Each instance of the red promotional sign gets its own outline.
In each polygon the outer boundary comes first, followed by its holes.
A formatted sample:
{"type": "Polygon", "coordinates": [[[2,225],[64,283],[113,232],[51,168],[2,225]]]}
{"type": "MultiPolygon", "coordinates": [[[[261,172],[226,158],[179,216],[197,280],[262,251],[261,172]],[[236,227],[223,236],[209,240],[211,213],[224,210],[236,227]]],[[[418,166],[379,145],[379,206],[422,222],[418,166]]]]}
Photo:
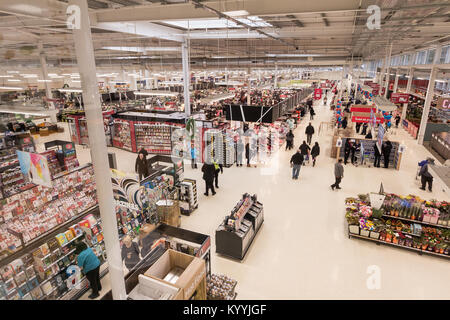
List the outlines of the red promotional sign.
{"type": "Polygon", "coordinates": [[[322,96],[322,89],[318,88],[317,87],[314,91],[314,96],[315,100],[320,100],[322,96]]]}
{"type": "Polygon", "coordinates": [[[377,108],[366,106],[353,106],[350,108],[350,112],[365,112],[370,113],[371,109],[372,109],[373,112],[376,112],[377,108]]]}
{"type": "Polygon", "coordinates": [[[446,98],[442,97],[438,100],[436,107],[437,105],[437,108],[446,110],[450,110],[450,98],[446,98]]]}
{"type": "MultiPolygon", "coordinates": [[[[357,122],[368,123],[370,121],[370,117],[352,116],[352,122],[357,122]]],[[[377,117],[376,120],[377,123],[383,123],[385,119],[377,117]]]]}
{"type": "Polygon", "coordinates": [[[390,98],[391,102],[396,103],[407,103],[409,100],[409,94],[405,93],[392,93],[390,98]]]}

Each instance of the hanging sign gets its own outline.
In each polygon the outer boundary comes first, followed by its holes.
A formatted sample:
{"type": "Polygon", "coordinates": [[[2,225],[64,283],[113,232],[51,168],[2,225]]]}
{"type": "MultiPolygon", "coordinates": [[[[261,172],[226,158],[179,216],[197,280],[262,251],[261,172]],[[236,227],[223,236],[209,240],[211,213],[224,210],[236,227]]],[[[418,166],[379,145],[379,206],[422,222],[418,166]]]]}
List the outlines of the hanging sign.
{"type": "Polygon", "coordinates": [[[378,132],[376,145],[381,155],[382,151],[382,147],[383,139],[385,133],[385,129],[381,124],[378,128],[378,132]]]}
{"type": "Polygon", "coordinates": [[[316,100],[320,100],[322,96],[322,89],[318,88],[317,87],[314,91],[314,99],[316,100]]]}
{"type": "Polygon", "coordinates": [[[450,98],[447,97],[447,98],[442,97],[438,99],[436,106],[437,108],[445,110],[450,110],[450,98]]]}
{"type": "Polygon", "coordinates": [[[39,154],[32,153],[21,151],[16,151],[17,153],[21,170],[24,176],[27,176],[31,182],[37,185],[41,185],[52,188],[52,183],[51,176],[48,165],[47,158],[39,154]]]}
{"type": "Polygon", "coordinates": [[[392,93],[390,98],[391,102],[396,103],[394,104],[401,103],[408,103],[409,99],[409,94],[405,93],[392,93]]]}

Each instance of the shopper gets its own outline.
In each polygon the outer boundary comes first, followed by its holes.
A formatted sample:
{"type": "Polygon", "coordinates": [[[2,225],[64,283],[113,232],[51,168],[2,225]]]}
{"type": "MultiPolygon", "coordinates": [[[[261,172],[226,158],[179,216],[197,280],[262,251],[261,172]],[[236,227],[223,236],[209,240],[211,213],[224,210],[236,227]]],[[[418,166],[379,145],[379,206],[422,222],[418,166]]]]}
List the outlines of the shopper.
{"type": "Polygon", "coordinates": [[[315,132],[314,128],[311,123],[311,121],[308,126],[306,128],[305,133],[307,136],[307,140],[309,145],[311,144],[312,136],[315,132]]]}
{"type": "Polygon", "coordinates": [[[372,134],[371,130],[365,135],[365,139],[372,139],[372,134]]]}
{"type": "Polygon", "coordinates": [[[294,130],[295,124],[295,120],[290,116],[286,121],[286,122],[288,126],[291,131],[294,130]]]}
{"type": "Polygon", "coordinates": [[[355,126],[356,133],[359,134],[359,131],[362,123],[361,122],[357,122],[355,126]]]}
{"type": "Polygon", "coordinates": [[[219,188],[218,183],[218,179],[219,173],[222,173],[223,175],[223,166],[222,164],[217,161],[219,160],[214,160],[213,162],[215,170],[215,176],[214,174],[215,180],[214,178],[215,183],[215,187],[218,188],[219,188]]]}
{"type": "Polygon", "coordinates": [[[384,167],[387,168],[388,168],[389,164],[389,159],[392,148],[393,147],[391,142],[387,139],[386,140],[383,144],[382,149],[382,151],[384,159],[384,167]]]}
{"type": "Polygon", "coordinates": [[[213,186],[215,175],[215,165],[207,161],[202,165],[203,178],[205,181],[206,188],[206,192],[203,194],[207,196],[209,195],[209,190],[211,190],[212,194],[213,195],[217,194],[216,193],[214,189],[214,184],[213,186]]]}
{"type": "Polygon", "coordinates": [[[197,150],[194,145],[193,143],[191,146],[190,152],[191,154],[191,165],[192,169],[197,169],[197,163],[196,158],[197,150]]]}
{"type": "Polygon", "coordinates": [[[357,159],[356,155],[359,150],[360,150],[360,145],[361,147],[359,140],[357,140],[352,143],[352,144],[350,152],[351,156],[351,163],[355,165],[357,163],[357,159]]]}
{"type": "Polygon", "coordinates": [[[395,123],[397,129],[399,124],[399,123],[401,119],[401,117],[397,114],[395,118],[395,123]]]}
{"type": "Polygon", "coordinates": [[[135,171],[138,173],[139,177],[139,181],[140,181],[148,176],[148,163],[146,158],[145,157],[144,153],[140,152],[138,155],[137,159],[136,157],[135,167],[135,171]]]}
{"type": "Polygon", "coordinates": [[[286,135],[286,149],[284,150],[291,150],[293,148],[294,140],[294,135],[291,129],[286,135]]]}
{"type": "Polygon", "coordinates": [[[342,179],[344,176],[344,168],[342,165],[342,159],[339,159],[337,163],[335,163],[334,170],[335,179],[335,183],[331,185],[332,190],[337,189],[341,189],[339,185],[341,183],[342,179]]]}
{"type": "Polygon", "coordinates": [[[342,128],[345,129],[347,128],[347,123],[348,125],[347,118],[348,117],[344,117],[344,119],[342,121],[342,128]]]}
{"type": "Polygon", "coordinates": [[[140,261],[140,251],[139,247],[137,243],[132,241],[131,237],[127,234],[123,239],[122,252],[121,250],[122,259],[125,263],[125,265],[128,270],[132,270],[136,264],[140,261]]]}
{"type": "Polygon", "coordinates": [[[380,166],[381,154],[376,143],[374,145],[374,156],[375,158],[374,163],[374,167],[378,167],[379,168],[380,166]]]}
{"type": "Polygon", "coordinates": [[[348,161],[348,159],[350,155],[351,150],[353,143],[352,145],[351,139],[347,138],[344,147],[344,165],[346,165],[348,161]]]}
{"type": "Polygon", "coordinates": [[[363,123],[362,127],[363,127],[361,134],[362,135],[366,136],[365,135],[367,134],[368,124],[369,123],[363,123]]]}
{"type": "Polygon", "coordinates": [[[306,143],[306,141],[303,141],[302,145],[299,148],[302,155],[304,159],[304,160],[308,160],[309,159],[308,155],[309,155],[311,149],[310,148],[306,143]]]}
{"type": "Polygon", "coordinates": [[[243,160],[243,156],[245,147],[243,143],[241,138],[238,138],[238,140],[236,144],[236,155],[237,159],[236,160],[237,167],[242,166],[243,160]]]}
{"type": "Polygon", "coordinates": [[[75,254],[77,254],[77,264],[81,269],[86,276],[89,282],[92,293],[88,296],[91,300],[99,297],[99,293],[102,289],[99,272],[100,264],[99,260],[91,248],[88,247],[85,242],[80,242],[76,244],[75,254]]]}
{"type": "Polygon", "coordinates": [[[313,162],[313,168],[315,165],[317,157],[320,153],[320,147],[318,143],[319,142],[315,142],[315,144],[312,149],[311,151],[311,155],[313,162]]]}
{"type": "Polygon", "coordinates": [[[434,159],[430,158],[427,158],[427,160],[425,164],[423,165],[422,166],[419,172],[419,176],[421,176],[421,181],[422,187],[419,189],[425,190],[426,186],[427,182],[428,184],[428,189],[431,193],[432,191],[432,187],[433,177],[431,174],[428,170],[428,165],[430,164],[434,165],[434,159]]]}
{"type": "Polygon", "coordinates": [[[310,108],[310,120],[314,120],[315,111],[314,110],[312,106],[310,108]]]}
{"type": "Polygon", "coordinates": [[[293,169],[292,170],[292,179],[297,180],[298,178],[300,169],[304,159],[303,154],[302,156],[301,152],[299,148],[296,153],[291,157],[290,163],[293,169]]]}
{"type": "Polygon", "coordinates": [[[148,153],[146,149],[142,147],[139,151],[138,153],[142,153],[144,155],[145,159],[147,159],[148,153]]]}

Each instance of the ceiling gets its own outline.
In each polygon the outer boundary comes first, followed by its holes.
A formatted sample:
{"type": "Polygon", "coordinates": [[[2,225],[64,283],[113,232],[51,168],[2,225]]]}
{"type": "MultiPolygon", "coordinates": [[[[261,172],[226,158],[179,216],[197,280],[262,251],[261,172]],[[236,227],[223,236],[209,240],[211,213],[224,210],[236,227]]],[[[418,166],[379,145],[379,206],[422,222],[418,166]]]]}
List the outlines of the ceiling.
{"type": "MultiPolygon", "coordinates": [[[[385,56],[392,43],[392,54],[409,51],[450,41],[450,1],[446,0],[382,0],[378,1],[358,0],[315,0],[311,1],[277,0],[233,0],[211,1],[155,0],[88,0],[97,67],[131,67],[140,65],[150,70],[181,69],[180,39],[188,38],[190,43],[191,69],[218,68],[273,68],[274,64],[293,66],[326,66],[341,65],[351,60],[357,61],[379,59],[385,56]],[[369,15],[366,11],[367,7],[374,4],[381,8],[381,29],[369,30],[366,24],[369,15]],[[229,19],[223,17],[224,12],[229,19]]],[[[1,0],[0,5],[0,68],[23,67],[40,67],[38,44],[42,43],[48,64],[56,68],[76,66],[76,61],[72,33],[65,25],[67,0],[1,0]]]]}

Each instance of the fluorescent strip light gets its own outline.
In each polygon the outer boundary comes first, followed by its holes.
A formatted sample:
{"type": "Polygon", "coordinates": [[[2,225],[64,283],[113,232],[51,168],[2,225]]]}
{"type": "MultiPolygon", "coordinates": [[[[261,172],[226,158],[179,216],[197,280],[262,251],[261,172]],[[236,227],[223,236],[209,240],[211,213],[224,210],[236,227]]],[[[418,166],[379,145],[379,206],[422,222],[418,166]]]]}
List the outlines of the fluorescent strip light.
{"type": "Polygon", "coordinates": [[[77,83],[81,83],[81,81],[79,80],[71,80],[71,82],[77,83]]]}
{"type": "Polygon", "coordinates": [[[266,54],[267,57],[315,57],[322,56],[321,54],[266,54]]]}
{"type": "Polygon", "coordinates": [[[22,90],[25,88],[19,87],[14,87],[0,86],[0,90],[22,90]]]}
{"type": "Polygon", "coordinates": [[[22,77],[27,78],[36,78],[39,76],[36,74],[21,74],[22,77]]]}
{"type": "Polygon", "coordinates": [[[13,82],[21,82],[21,80],[17,79],[9,79],[6,81],[13,82]]]}
{"type": "Polygon", "coordinates": [[[225,14],[229,16],[233,17],[248,16],[249,14],[249,12],[245,10],[238,10],[234,11],[230,11],[222,12],[225,14]]]}
{"type": "Polygon", "coordinates": [[[8,75],[0,75],[0,78],[11,78],[14,76],[8,75]]]}
{"type": "Polygon", "coordinates": [[[75,89],[66,88],[62,89],[58,89],[58,91],[68,93],[81,93],[83,92],[82,89],[75,89]]]}
{"type": "Polygon", "coordinates": [[[7,73],[12,74],[19,74],[19,71],[7,71],[7,73]]]}
{"type": "Polygon", "coordinates": [[[175,97],[179,94],[173,92],[167,91],[135,91],[134,93],[135,95],[150,96],[171,96],[175,97]]]}
{"type": "Polygon", "coordinates": [[[37,82],[52,82],[52,80],[46,80],[38,79],[37,82]]]}

